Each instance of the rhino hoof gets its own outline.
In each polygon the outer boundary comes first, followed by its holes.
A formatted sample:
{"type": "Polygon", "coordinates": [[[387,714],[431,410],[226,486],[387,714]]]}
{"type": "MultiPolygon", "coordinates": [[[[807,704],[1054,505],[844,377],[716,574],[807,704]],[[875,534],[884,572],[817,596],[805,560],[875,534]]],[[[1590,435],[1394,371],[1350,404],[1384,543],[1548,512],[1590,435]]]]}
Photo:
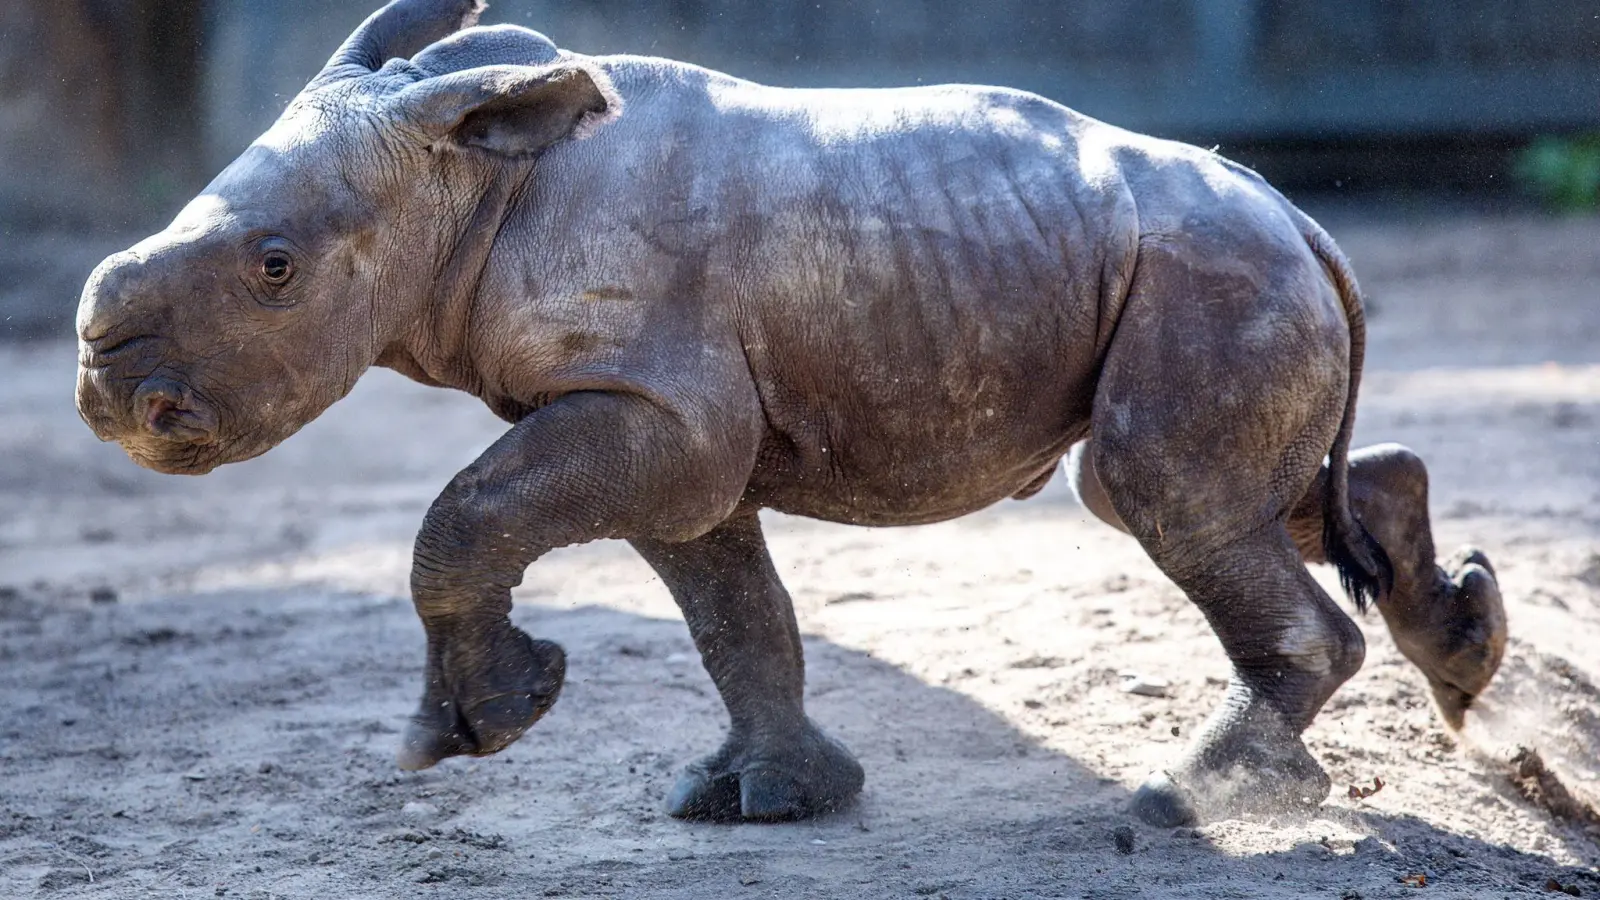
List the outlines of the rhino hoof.
{"type": "Polygon", "coordinates": [[[813,726],[810,733],[778,761],[731,742],[715,755],[689,766],[668,797],[667,811],[672,817],[697,820],[778,822],[801,819],[837,810],[852,800],[864,784],[864,771],[848,750],[813,726]]]}
{"type": "Polygon", "coordinates": [[[741,802],[740,777],[735,773],[714,774],[698,764],[690,767],[677,781],[668,797],[666,806],[668,815],[676,818],[712,821],[726,821],[740,818],[741,802]]]}
{"type": "Polygon", "coordinates": [[[1507,641],[1507,624],[1502,596],[1492,565],[1481,551],[1465,547],[1445,569],[1450,582],[1449,611],[1438,636],[1442,645],[1418,664],[1427,676],[1436,707],[1447,726],[1453,730],[1464,728],[1466,713],[1490,684],[1503,658],[1507,641]]]}
{"type": "Polygon", "coordinates": [[[1253,700],[1233,715],[1214,719],[1178,765],[1150,777],[1134,794],[1131,810],[1144,822],[1159,827],[1174,827],[1246,815],[1306,814],[1314,810],[1328,798],[1333,783],[1287,721],[1271,707],[1253,700]]]}
{"type": "Polygon", "coordinates": [[[819,791],[777,771],[755,770],[742,773],[740,777],[740,815],[744,820],[773,822],[794,820],[833,811],[851,800],[859,786],[840,792],[833,786],[825,786],[819,791]]]}
{"type": "Polygon", "coordinates": [[[1181,774],[1183,787],[1170,773],[1164,772],[1151,776],[1135,793],[1131,801],[1131,811],[1145,823],[1158,827],[1178,827],[1242,815],[1278,815],[1311,813],[1328,797],[1332,785],[1328,777],[1303,748],[1281,761],[1287,765],[1259,764],[1222,771],[1191,770],[1181,774]]]}
{"type": "Polygon", "coordinates": [[[848,779],[841,790],[835,785],[812,786],[777,770],[755,769],[733,774],[712,774],[700,766],[694,766],[679,779],[668,798],[667,813],[675,818],[714,821],[784,822],[798,820],[833,811],[845,805],[860,788],[850,788],[848,779]]]}
{"type": "Polygon", "coordinates": [[[441,697],[430,692],[409,724],[403,736],[397,762],[401,770],[414,771],[426,769],[449,757],[462,755],[485,756],[500,752],[516,740],[554,705],[565,678],[565,655],[560,646],[548,641],[535,641],[519,630],[508,626],[511,638],[495,656],[489,671],[479,678],[464,679],[463,684],[471,686],[454,697],[441,697]]]}
{"type": "Polygon", "coordinates": [[[1131,801],[1131,810],[1142,822],[1155,827],[1170,828],[1197,824],[1200,819],[1191,800],[1173,781],[1167,773],[1159,773],[1150,777],[1137,789],[1131,801]]]}

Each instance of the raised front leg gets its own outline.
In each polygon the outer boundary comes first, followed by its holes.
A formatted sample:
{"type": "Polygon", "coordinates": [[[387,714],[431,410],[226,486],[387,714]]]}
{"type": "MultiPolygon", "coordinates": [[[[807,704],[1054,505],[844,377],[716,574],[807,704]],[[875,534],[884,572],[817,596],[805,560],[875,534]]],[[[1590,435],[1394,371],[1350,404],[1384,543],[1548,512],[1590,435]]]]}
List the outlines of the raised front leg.
{"type": "MultiPolygon", "coordinates": [[[[1461,728],[1466,711],[1490,683],[1503,657],[1507,638],[1506,616],[1494,571],[1485,554],[1474,548],[1461,548],[1442,566],[1437,563],[1428,510],[1428,473],[1421,459],[1405,446],[1386,444],[1360,449],[1350,456],[1351,504],[1364,525],[1386,549],[1395,569],[1394,590],[1376,604],[1399,649],[1427,678],[1441,715],[1451,728],[1461,728]]],[[[1288,528],[1305,560],[1323,562],[1321,511],[1328,474],[1325,466],[1291,514],[1288,528]]]]}
{"type": "Polygon", "coordinates": [[[454,479],[430,509],[417,540],[412,577],[413,600],[429,640],[425,687],[420,707],[404,737],[399,760],[403,769],[424,769],[451,755],[489,755],[510,745],[554,703],[564,678],[564,655],[557,645],[532,639],[510,623],[511,593],[529,564],[551,549],[601,538],[687,539],[711,529],[735,507],[754,460],[755,433],[736,422],[697,422],[695,415],[628,394],[588,392],[571,394],[525,418],[454,479]]]}
{"type": "Polygon", "coordinates": [[[668,813],[681,818],[773,820],[797,819],[835,808],[853,798],[863,785],[864,771],[848,751],[809,720],[803,709],[804,666],[802,648],[791,601],[771,562],[757,515],[753,512],[730,520],[696,540],[678,544],[639,538],[631,542],[662,578],[681,608],[704,663],[722,697],[730,715],[730,730],[721,750],[689,766],[669,797],[668,813]]]}

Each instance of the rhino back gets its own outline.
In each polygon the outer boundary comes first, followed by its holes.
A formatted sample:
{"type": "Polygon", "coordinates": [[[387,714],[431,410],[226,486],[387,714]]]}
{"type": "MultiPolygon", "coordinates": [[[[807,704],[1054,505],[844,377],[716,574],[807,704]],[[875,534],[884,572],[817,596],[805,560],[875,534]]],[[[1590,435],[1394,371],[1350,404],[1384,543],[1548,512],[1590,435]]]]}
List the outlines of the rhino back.
{"type": "MultiPolygon", "coordinates": [[[[770,429],[752,489],[763,504],[850,522],[905,522],[909,498],[919,521],[953,516],[1011,494],[1059,457],[1086,426],[1096,371],[1137,246],[1137,216],[1117,169],[1118,131],[1033,95],[1003,89],[949,86],[886,90],[790,90],[761,86],[676,63],[626,57],[601,59],[627,104],[619,121],[543,160],[514,232],[525,236],[498,282],[546,343],[569,331],[611,330],[592,344],[615,371],[669,370],[684,341],[730,335],[744,353],[770,429]]],[[[560,355],[549,345],[537,357],[560,355]]]]}

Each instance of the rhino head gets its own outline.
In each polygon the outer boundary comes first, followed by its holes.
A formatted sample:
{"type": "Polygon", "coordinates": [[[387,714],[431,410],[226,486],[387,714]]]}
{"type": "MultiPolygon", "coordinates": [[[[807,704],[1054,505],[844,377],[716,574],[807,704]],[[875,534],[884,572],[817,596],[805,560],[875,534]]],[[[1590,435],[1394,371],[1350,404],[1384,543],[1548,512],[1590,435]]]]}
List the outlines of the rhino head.
{"type": "Polygon", "coordinates": [[[619,100],[602,71],[558,53],[542,37],[522,29],[471,29],[483,7],[479,0],[395,0],[363,22],[273,125],[160,232],[103,261],[88,278],[75,320],[80,346],[76,403],[82,417],[102,440],[116,441],[141,465],[167,473],[198,474],[261,454],[291,435],[347,393],[387,349],[426,327],[428,308],[470,231],[494,233],[495,222],[476,221],[489,187],[510,172],[526,174],[547,147],[586,134],[621,110],[619,100]],[[517,31],[536,46],[519,56],[530,64],[473,64],[502,57],[515,41],[517,31]]]}

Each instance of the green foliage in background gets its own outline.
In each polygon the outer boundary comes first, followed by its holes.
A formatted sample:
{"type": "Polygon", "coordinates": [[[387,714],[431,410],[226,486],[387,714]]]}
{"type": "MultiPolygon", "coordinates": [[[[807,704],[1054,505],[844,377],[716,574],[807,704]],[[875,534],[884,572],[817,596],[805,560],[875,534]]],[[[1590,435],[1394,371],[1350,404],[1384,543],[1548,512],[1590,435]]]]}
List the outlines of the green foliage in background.
{"type": "Polygon", "coordinates": [[[1600,210],[1600,132],[1586,135],[1557,137],[1551,136],[1538,138],[1519,153],[1514,173],[1520,183],[1553,209],[1564,212],[1589,212],[1600,210]]]}

